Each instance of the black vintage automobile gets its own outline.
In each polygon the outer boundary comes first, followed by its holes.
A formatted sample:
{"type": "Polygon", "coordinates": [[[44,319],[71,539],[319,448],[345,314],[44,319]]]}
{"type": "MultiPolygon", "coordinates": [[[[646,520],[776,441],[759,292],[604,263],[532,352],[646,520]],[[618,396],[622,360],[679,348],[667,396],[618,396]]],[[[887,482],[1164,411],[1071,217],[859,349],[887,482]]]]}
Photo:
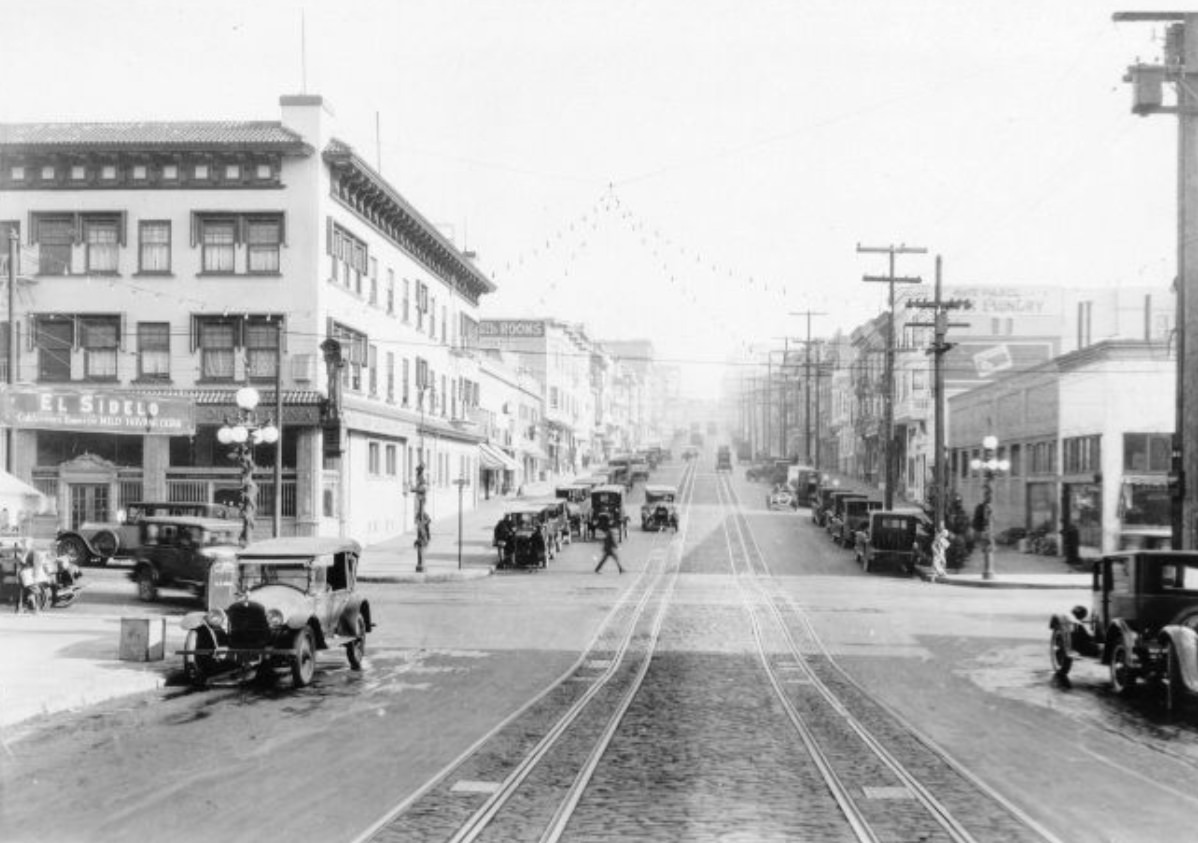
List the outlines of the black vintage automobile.
{"type": "Polygon", "coordinates": [[[658,531],[667,529],[678,530],[678,518],[676,502],[678,488],[668,485],[650,484],[645,486],[644,493],[645,497],[641,509],[641,517],[642,529],[646,531],[658,531]]]}
{"type": "Polygon", "coordinates": [[[595,487],[591,492],[591,502],[592,506],[591,517],[588,523],[588,536],[593,537],[607,529],[612,529],[620,540],[627,537],[628,519],[625,513],[624,504],[625,488],[621,485],[609,484],[595,487]]]}
{"type": "Polygon", "coordinates": [[[854,547],[855,558],[865,572],[876,572],[884,568],[907,574],[913,573],[918,551],[917,542],[926,519],[924,513],[913,511],[879,510],[868,513],[868,525],[856,532],[854,547]]]}
{"type": "Polygon", "coordinates": [[[572,535],[582,537],[585,531],[585,526],[589,519],[591,507],[590,496],[591,484],[576,481],[575,483],[557,486],[555,490],[556,497],[565,501],[572,535]]]}
{"type": "Polygon", "coordinates": [[[516,567],[527,568],[531,567],[544,568],[553,556],[553,543],[544,519],[544,507],[534,504],[522,504],[507,510],[495,526],[493,544],[497,550],[498,558],[497,567],[501,569],[516,567]]]}
{"type": "Polygon", "coordinates": [[[1169,709],[1180,707],[1185,694],[1198,694],[1198,553],[1182,551],[1141,551],[1104,556],[1092,569],[1092,607],[1075,606],[1070,613],[1054,615],[1050,621],[1050,659],[1053,672],[1060,677],[1068,675],[1075,657],[1091,658],[1108,666],[1111,685],[1115,692],[1128,695],[1140,680],[1153,680],[1163,688],[1169,709]]]}
{"type": "Polygon", "coordinates": [[[826,487],[821,489],[811,508],[813,522],[818,526],[827,527],[829,517],[838,498],[850,495],[865,497],[862,493],[836,487],[826,487]]]}
{"type": "Polygon", "coordinates": [[[882,510],[883,501],[864,498],[857,498],[847,497],[842,500],[840,517],[831,530],[833,543],[849,549],[855,548],[855,537],[858,532],[868,527],[870,513],[876,510],[882,510]]]}
{"type": "Polygon", "coordinates": [[[180,623],[186,634],[182,655],[185,675],[191,684],[202,687],[214,674],[237,669],[289,668],[294,688],[307,686],[314,678],[317,651],[343,647],[350,667],[357,671],[363,667],[366,638],[374,623],[369,602],[357,589],[357,564],[362,548],[350,539],[311,537],[289,537],[264,540],[240,550],[234,563],[219,563],[213,566],[210,596],[225,595],[222,606],[210,600],[208,611],[188,613],[180,623]]]}
{"type": "Polygon", "coordinates": [[[220,559],[232,560],[238,550],[242,523],[230,520],[183,516],[145,517],[140,523],[137,555],[129,575],[136,584],[139,599],[148,602],[158,599],[160,589],[167,588],[189,590],[202,599],[209,581],[209,569],[220,559]]]}
{"type": "Polygon", "coordinates": [[[869,496],[860,492],[847,492],[839,493],[833,495],[824,519],[824,526],[829,535],[834,536],[839,530],[844,518],[845,504],[850,500],[866,500],[869,496]]]}

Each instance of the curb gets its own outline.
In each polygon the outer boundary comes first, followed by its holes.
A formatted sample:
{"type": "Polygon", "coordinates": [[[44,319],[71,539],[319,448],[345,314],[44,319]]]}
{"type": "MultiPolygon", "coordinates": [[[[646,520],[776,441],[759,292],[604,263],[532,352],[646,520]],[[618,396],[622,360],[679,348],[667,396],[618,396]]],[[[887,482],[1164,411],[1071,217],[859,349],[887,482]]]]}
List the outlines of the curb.
{"type": "Polygon", "coordinates": [[[916,573],[922,580],[936,584],[962,587],[1000,589],[1055,589],[1060,590],[1089,589],[1090,577],[1081,574],[1037,575],[1009,575],[1005,578],[985,580],[980,577],[969,577],[951,574],[945,577],[937,577],[930,568],[923,566],[916,566],[916,573]],[[1064,582],[1061,577],[1073,577],[1077,582],[1064,582]],[[1027,579],[1030,577],[1044,577],[1042,580],[1027,579]],[[1010,577],[1022,577],[1017,580],[1010,577]]]}
{"type": "Polygon", "coordinates": [[[459,571],[429,572],[403,572],[392,574],[383,573],[361,574],[357,577],[357,582],[390,584],[405,583],[437,583],[461,581],[479,579],[492,575],[494,571],[493,566],[482,569],[477,568],[459,571]]]}

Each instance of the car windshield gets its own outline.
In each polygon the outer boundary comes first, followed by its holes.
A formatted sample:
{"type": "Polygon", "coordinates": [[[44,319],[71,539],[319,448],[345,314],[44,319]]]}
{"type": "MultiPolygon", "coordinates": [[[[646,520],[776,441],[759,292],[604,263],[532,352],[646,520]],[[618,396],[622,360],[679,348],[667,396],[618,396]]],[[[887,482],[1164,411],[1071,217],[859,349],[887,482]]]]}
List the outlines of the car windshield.
{"type": "Polygon", "coordinates": [[[265,561],[261,562],[242,562],[239,570],[241,590],[247,592],[269,585],[286,585],[301,591],[307,591],[310,579],[310,568],[306,561],[265,561]]]}
{"type": "Polygon", "coordinates": [[[240,529],[235,530],[204,530],[202,533],[202,546],[215,546],[237,544],[240,533],[240,529]]]}

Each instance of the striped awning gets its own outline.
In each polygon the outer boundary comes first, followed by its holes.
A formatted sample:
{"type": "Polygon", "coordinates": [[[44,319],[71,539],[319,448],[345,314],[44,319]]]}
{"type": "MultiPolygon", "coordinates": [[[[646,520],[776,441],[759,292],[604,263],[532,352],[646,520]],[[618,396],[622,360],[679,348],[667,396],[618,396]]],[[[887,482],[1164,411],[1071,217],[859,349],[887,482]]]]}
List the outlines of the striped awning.
{"type": "Polygon", "coordinates": [[[481,464],[484,469],[514,471],[518,470],[518,466],[515,460],[500,449],[487,443],[480,443],[479,447],[481,464]]]}

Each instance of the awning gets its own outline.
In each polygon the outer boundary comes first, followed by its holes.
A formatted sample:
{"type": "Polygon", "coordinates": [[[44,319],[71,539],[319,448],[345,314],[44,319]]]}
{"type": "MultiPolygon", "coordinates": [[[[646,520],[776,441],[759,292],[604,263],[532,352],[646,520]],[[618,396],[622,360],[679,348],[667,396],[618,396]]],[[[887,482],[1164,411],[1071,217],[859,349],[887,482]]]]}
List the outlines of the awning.
{"type": "Polygon", "coordinates": [[[518,470],[518,465],[515,460],[498,448],[487,443],[479,443],[481,465],[485,469],[514,471],[518,470]]]}

